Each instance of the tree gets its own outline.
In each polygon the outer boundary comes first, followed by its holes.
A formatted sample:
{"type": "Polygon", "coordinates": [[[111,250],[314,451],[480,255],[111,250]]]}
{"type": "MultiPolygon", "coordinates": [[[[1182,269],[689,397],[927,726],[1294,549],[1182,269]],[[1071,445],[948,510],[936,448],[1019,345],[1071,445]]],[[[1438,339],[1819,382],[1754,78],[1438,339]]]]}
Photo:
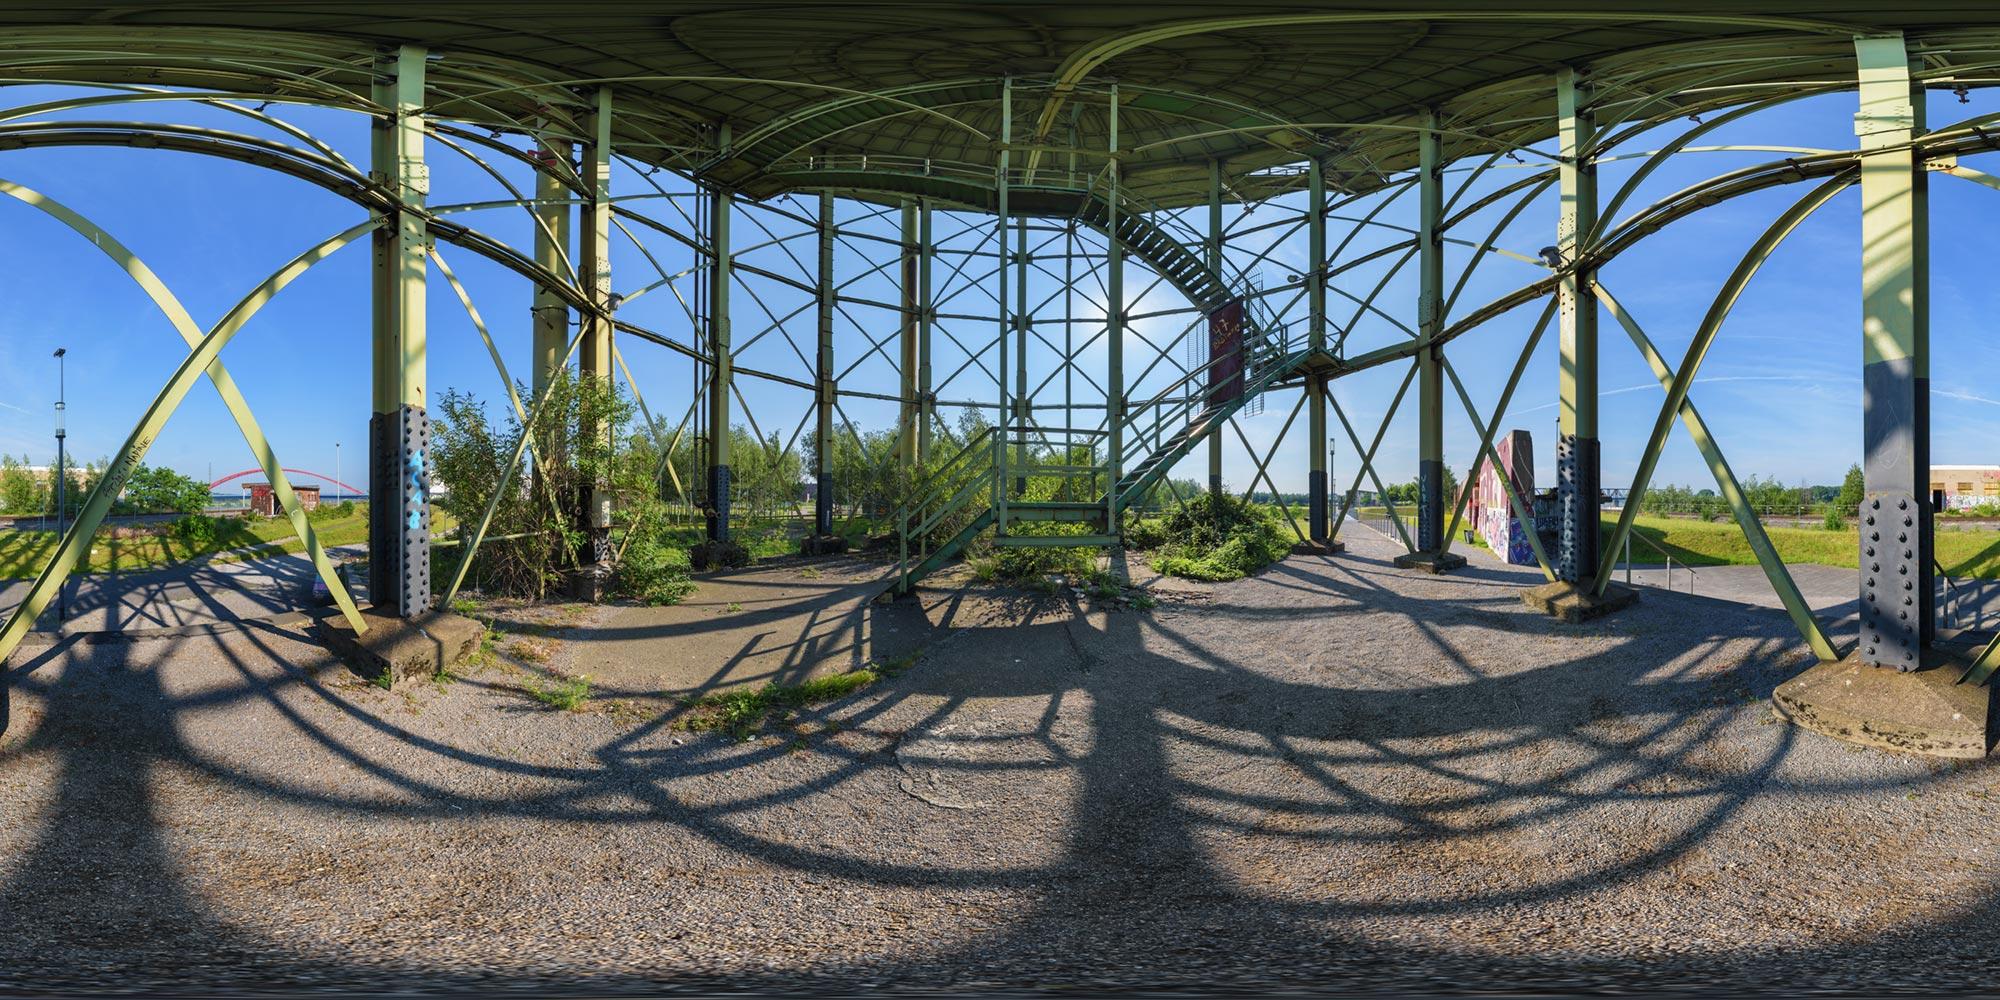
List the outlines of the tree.
{"type": "Polygon", "coordinates": [[[207,484],[164,467],[154,468],[141,464],[133,473],[127,484],[123,499],[127,508],[140,513],[168,513],[191,514],[203,512],[211,498],[207,484]]]}
{"type": "Polygon", "coordinates": [[[10,455],[0,457],[0,509],[15,514],[39,513],[46,504],[47,491],[27,469],[27,455],[18,460],[10,455]]]}
{"type": "Polygon", "coordinates": [[[1852,464],[1845,476],[1836,501],[1845,512],[1857,512],[1865,497],[1865,477],[1862,469],[1858,464],[1852,464]]]}

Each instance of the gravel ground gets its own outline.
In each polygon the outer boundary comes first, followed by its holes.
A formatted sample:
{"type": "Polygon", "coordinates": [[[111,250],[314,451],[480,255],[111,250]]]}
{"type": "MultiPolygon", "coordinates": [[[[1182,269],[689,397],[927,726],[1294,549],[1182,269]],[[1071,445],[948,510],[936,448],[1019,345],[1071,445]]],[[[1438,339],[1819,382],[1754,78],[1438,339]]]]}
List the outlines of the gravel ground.
{"type": "MultiPolygon", "coordinates": [[[[581,672],[593,633],[628,609],[514,609],[509,621],[545,623],[545,664],[507,657],[455,681],[378,690],[332,665],[296,624],[169,640],[32,647],[16,654],[14,719],[0,751],[0,990],[189,990],[1040,992],[1142,987],[1171,992],[1987,991],[1994,978],[1996,770],[1857,749],[1771,722],[1767,694],[1808,662],[1782,614],[1648,592],[1637,608],[1580,628],[1535,615],[1513,596],[1528,576],[1489,561],[1441,578],[1392,570],[1387,540],[1351,527],[1347,555],[1294,558],[1251,579],[1207,587],[1152,580],[1157,609],[1110,612],[1076,600],[941,584],[893,607],[899,636],[922,634],[923,661],[859,695],[808,710],[748,741],[682,729],[671,701],[612,695],[567,714],[537,706],[518,690],[527,671],[581,672]]],[[[687,620],[653,638],[677,655],[711,648],[717,673],[740,651],[687,620]]]]}

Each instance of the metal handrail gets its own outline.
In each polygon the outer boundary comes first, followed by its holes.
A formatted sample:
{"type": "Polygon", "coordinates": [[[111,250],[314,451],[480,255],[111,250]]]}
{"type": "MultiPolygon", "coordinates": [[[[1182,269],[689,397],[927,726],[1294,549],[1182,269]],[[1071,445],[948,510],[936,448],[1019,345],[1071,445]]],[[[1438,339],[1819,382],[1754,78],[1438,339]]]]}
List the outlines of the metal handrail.
{"type": "MultiPolygon", "coordinates": [[[[1624,559],[1626,571],[1626,582],[1628,586],[1632,584],[1631,541],[1635,538],[1665,558],[1667,575],[1666,589],[1673,592],[1673,578],[1674,560],[1672,554],[1657,544],[1635,532],[1628,532],[1625,537],[1625,548],[1624,559]]],[[[1683,561],[1681,565],[1687,571],[1689,579],[1688,594],[1694,595],[1697,573],[1692,566],[1683,561]]]]}

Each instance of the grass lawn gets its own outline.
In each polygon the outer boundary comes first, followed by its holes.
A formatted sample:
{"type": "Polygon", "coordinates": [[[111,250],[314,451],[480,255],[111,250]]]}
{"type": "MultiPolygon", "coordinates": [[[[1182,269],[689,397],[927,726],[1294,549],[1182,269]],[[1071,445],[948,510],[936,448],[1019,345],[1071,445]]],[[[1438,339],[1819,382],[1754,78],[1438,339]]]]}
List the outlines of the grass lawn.
{"type": "MultiPolygon", "coordinates": [[[[1697,566],[1757,563],[1739,527],[1733,521],[1707,522],[1640,515],[1633,530],[1671,553],[1675,561],[1697,566]]],[[[1835,532],[1821,529],[1771,527],[1766,529],[1776,550],[1786,563],[1812,563],[1848,567],[1858,566],[1858,535],[1855,527],[1835,532]]],[[[1947,575],[1964,578],[2000,578],[2000,531],[1939,531],[1935,533],[1936,558],[1947,575]]],[[[1658,555],[1635,541],[1631,552],[1635,564],[1659,560],[1658,555]]],[[[1606,518],[1603,532],[1608,536],[1617,519],[1606,518]]]]}
{"type": "MultiPolygon", "coordinates": [[[[1675,562],[1695,566],[1728,565],[1754,565],[1757,561],[1739,527],[1733,520],[1710,522],[1641,514],[1634,523],[1634,533],[1671,554],[1675,562]]],[[[1845,567],[1858,567],[1858,532],[1853,526],[1838,532],[1815,528],[1767,527],[1766,531],[1781,558],[1788,564],[1813,563],[1845,567]]],[[[2000,531],[1936,531],[1936,558],[1948,576],[1963,578],[2000,579],[2000,531]]],[[[1665,564],[1658,552],[1635,539],[1630,549],[1634,565],[1665,564]]],[[[1606,545],[1618,518],[1615,514],[1604,517],[1602,536],[1606,545]]],[[[1386,518],[1383,507],[1357,508],[1362,518],[1386,518]]]]}
{"type": "MultiPolygon", "coordinates": [[[[218,536],[213,543],[192,543],[169,536],[164,525],[105,525],[96,533],[85,573],[99,573],[165,567],[241,548],[249,551],[218,562],[247,558],[264,558],[305,551],[304,540],[296,537],[289,519],[279,518],[252,522],[220,518],[218,536]]],[[[0,579],[26,579],[38,575],[59,540],[53,531],[14,530],[0,532],[0,579]]],[[[313,527],[324,547],[366,542],[368,531],[365,509],[349,517],[313,522],[313,527]]]]}

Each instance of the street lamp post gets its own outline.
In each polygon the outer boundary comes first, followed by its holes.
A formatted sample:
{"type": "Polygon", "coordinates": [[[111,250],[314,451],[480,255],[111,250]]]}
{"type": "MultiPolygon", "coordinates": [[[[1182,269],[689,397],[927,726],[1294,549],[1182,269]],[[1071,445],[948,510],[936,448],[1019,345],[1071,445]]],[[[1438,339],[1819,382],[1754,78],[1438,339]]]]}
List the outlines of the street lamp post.
{"type": "Polygon", "coordinates": [[[334,484],[336,500],[340,497],[341,482],[340,473],[340,443],[336,441],[336,454],[334,484]]]}
{"type": "MultiPolygon", "coordinates": [[[[66,520],[66,431],[65,424],[66,402],[64,371],[66,348],[60,348],[53,352],[59,367],[59,398],[55,405],[56,419],[56,437],[58,448],[56,476],[57,536],[59,544],[64,533],[66,520]]],[[[67,621],[66,587],[58,587],[58,622],[67,621]]]]}

